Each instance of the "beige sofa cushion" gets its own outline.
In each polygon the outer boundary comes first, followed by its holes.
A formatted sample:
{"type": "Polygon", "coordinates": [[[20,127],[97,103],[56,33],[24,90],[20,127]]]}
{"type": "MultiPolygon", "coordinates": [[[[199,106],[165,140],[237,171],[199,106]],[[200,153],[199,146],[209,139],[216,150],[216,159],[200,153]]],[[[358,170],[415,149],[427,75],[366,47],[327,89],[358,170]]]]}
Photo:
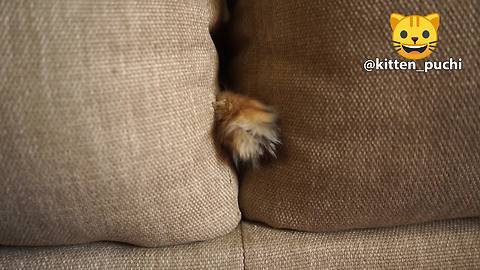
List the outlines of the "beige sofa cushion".
{"type": "Polygon", "coordinates": [[[100,240],[122,241],[145,246],[157,246],[202,240],[222,235],[235,228],[240,218],[237,200],[237,185],[233,173],[216,155],[210,133],[213,122],[213,110],[211,106],[217,86],[217,55],[208,30],[221,19],[217,1],[196,1],[185,3],[166,1],[73,1],[47,0],[43,1],[1,1],[0,9],[0,244],[15,245],[45,245],[81,243],[100,240]]]}
{"type": "Polygon", "coordinates": [[[242,225],[245,251],[245,269],[272,269],[277,270],[286,269],[364,269],[375,270],[398,269],[480,269],[480,219],[476,219],[451,220],[425,224],[376,229],[358,230],[330,233],[311,233],[275,230],[253,224],[242,225]]]}
{"type": "Polygon", "coordinates": [[[0,247],[0,269],[143,269],[275,269],[397,269],[480,269],[480,219],[465,219],[382,229],[361,230],[333,233],[309,233],[278,230],[242,221],[240,228],[225,236],[204,242],[157,248],[143,248],[113,243],[97,243],[84,245],[61,247],[0,247]]]}
{"type": "Polygon", "coordinates": [[[113,269],[117,270],[126,269],[170,269],[174,270],[181,269],[219,269],[232,270],[243,269],[243,253],[241,232],[239,227],[230,233],[217,239],[184,245],[179,245],[155,248],[145,248],[110,242],[94,243],[83,245],[52,247],[0,247],[0,269],[22,269],[29,270],[40,269],[44,270],[63,269],[113,269]]]}
{"type": "Polygon", "coordinates": [[[313,231],[325,231],[415,223],[448,218],[475,216],[480,214],[480,107],[478,38],[480,26],[475,0],[458,2],[454,0],[426,1],[353,1],[265,1],[245,0],[237,2],[233,10],[232,42],[235,55],[231,62],[230,78],[233,88],[272,104],[279,109],[284,146],[276,162],[246,175],[240,190],[240,206],[245,217],[277,227],[313,231]],[[413,71],[378,71],[369,73],[363,70],[364,61],[375,57],[400,59],[390,44],[391,33],[389,17],[392,12],[407,14],[426,14],[437,11],[441,17],[438,50],[428,60],[462,59],[464,69],[455,71],[432,71],[427,74],[413,71]]]}

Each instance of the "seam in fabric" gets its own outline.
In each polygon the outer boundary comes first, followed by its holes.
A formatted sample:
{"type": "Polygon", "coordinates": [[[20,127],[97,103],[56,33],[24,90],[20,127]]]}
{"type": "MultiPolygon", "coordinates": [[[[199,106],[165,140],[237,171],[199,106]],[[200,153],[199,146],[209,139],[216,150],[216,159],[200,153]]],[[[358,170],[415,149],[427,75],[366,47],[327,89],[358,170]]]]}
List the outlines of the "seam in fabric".
{"type": "Polygon", "coordinates": [[[240,230],[241,242],[242,248],[243,264],[243,269],[246,270],[246,254],[244,238],[243,229],[243,222],[240,222],[240,230]]]}

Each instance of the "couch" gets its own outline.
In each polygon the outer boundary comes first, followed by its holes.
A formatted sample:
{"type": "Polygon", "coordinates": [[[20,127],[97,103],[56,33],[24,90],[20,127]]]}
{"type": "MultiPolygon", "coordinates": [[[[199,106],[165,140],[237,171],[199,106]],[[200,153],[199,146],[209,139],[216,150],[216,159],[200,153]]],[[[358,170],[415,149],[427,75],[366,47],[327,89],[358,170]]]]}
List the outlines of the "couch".
{"type": "Polygon", "coordinates": [[[478,33],[479,26],[475,0],[405,1],[392,2],[368,0],[358,1],[202,1],[25,0],[0,2],[0,242],[0,269],[480,269],[480,139],[478,33]],[[236,171],[214,139],[213,100],[222,87],[244,93],[274,106],[279,111],[282,142],[277,159],[265,159],[260,167],[236,171]],[[465,69],[425,73],[397,70],[364,71],[363,62],[371,58],[400,59],[391,47],[389,17],[392,12],[406,14],[440,13],[439,47],[429,60],[462,59],[465,69]]]}

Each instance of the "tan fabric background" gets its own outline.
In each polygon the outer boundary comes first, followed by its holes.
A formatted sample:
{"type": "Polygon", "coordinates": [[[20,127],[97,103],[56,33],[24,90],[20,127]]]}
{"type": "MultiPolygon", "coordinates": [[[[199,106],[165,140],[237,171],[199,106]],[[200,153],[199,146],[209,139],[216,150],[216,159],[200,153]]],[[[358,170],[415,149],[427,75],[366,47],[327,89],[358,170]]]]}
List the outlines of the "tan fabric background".
{"type": "Polygon", "coordinates": [[[257,225],[248,224],[242,225],[245,247],[245,269],[366,269],[370,270],[405,269],[480,269],[480,219],[466,219],[381,229],[358,230],[335,233],[309,233],[274,230],[257,225]]]}
{"type": "Polygon", "coordinates": [[[313,231],[328,231],[355,228],[387,226],[458,217],[476,216],[480,214],[480,94],[478,82],[480,77],[479,52],[480,20],[478,16],[478,2],[474,0],[404,1],[307,1],[264,1],[246,0],[237,2],[233,10],[231,32],[234,56],[231,62],[230,78],[233,88],[274,105],[280,112],[284,146],[277,161],[246,176],[241,186],[240,201],[242,212],[247,219],[261,221],[276,227],[313,231]],[[391,34],[388,18],[392,12],[415,14],[441,13],[438,51],[428,60],[444,60],[450,57],[463,59],[465,70],[424,73],[396,71],[380,71],[368,73],[363,70],[363,61],[376,57],[393,59],[398,58],[390,44],[391,34]]]}
{"type": "Polygon", "coordinates": [[[217,85],[217,56],[208,30],[219,20],[219,4],[214,1],[183,2],[173,1],[139,1],[50,0],[46,1],[0,1],[0,16],[0,244],[17,245],[45,245],[81,243],[99,240],[113,240],[148,246],[175,244],[216,237],[235,229],[240,217],[237,200],[237,184],[232,173],[216,155],[210,134],[213,118],[212,102],[217,85]]]}
{"type": "Polygon", "coordinates": [[[199,243],[158,248],[143,248],[111,243],[101,243],[64,247],[0,247],[0,270],[22,269],[206,269],[366,269],[480,269],[480,219],[465,219],[384,229],[362,230],[334,233],[308,233],[276,230],[259,225],[243,222],[237,230],[220,238],[199,243]]]}
{"type": "Polygon", "coordinates": [[[243,254],[240,231],[238,228],[227,235],[217,239],[196,243],[157,248],[145,248],[113,243],[96,243],[64,247],[33,247],[29,248],[19,247],[0,247],[0,269],[5,270],[27,270],[40,269],[44,270],[63,269],[152,269],[224,269],[228,270],[243,269],[243,254]]]}

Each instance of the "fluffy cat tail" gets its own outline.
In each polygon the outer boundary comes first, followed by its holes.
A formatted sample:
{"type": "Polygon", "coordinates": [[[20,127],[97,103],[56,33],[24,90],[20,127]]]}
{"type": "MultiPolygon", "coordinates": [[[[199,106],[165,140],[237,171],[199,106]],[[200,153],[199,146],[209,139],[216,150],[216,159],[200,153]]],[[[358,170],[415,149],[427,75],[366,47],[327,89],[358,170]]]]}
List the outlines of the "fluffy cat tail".
{"type": "Polygon", "coordinates": [[[213,105],[215,110],[216,126],[216,134],[220,144],[230,152],[233,161],[238,169],[239,162],[246,163],[251,163],[256,166],[260,158],[267,153],[275,157],[276,146],[280,143],[279,136],[279,130],[277,124],[277,115],[272,108],[254,99],[227,91],[218,93],[216,101],[213,105]]]}

